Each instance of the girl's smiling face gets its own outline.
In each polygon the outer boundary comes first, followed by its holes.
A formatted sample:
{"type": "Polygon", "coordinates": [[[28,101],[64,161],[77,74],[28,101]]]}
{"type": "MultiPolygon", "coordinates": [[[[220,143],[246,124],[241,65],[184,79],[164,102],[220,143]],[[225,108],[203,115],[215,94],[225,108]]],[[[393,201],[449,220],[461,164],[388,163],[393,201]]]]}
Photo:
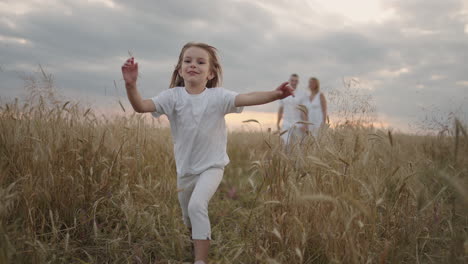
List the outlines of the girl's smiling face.
{"type": "Polygon", "coordinates": [[[208,81],[214,78],[214,75],[211,70],[209,53],[203,49],[198,47],[190,47],[184,52],[182,64],[179,70],[179,75],[183,77],[185,84],[189,83],[193,85],[196,85],[201,83],[205,86],[208,81]]]}

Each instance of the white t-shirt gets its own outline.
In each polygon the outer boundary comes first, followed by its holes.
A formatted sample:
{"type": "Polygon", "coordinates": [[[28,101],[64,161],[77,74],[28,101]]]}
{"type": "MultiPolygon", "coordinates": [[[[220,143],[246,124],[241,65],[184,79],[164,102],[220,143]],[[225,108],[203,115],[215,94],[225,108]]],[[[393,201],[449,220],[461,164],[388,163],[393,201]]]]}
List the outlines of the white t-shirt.
{"type": "Polygon", "coordinates": [[[214,88],[206,88],[201,94],[189,94],[184,87],[175,87],[164,91],[155,97],[151,98],[156,106],[156,111],[151,114],[156,118],[163,114],[167,115],[170,122],[171,130],[174,146],[174,150],[177,172],[179,177],[189,174],[199,174],[208,169],[214,167],[224,168],[230,161],[226,152],[227,138],[227,131],[224,116],[229,113],[241,113],[244,107],[235,107],[235,99],[237,93],[220,87],[214,88]]]}
{"type": "Polygon", "coordinates": [[[282,129],[285,130],[291,128],[297,122],[302,120],[301,115],[302,112],[298,109],[298,105],[302,104],[306,105],[307,96],[308,96],[306,92],[303,91],[296,88],[295,92],[295,96],[289,96],[279,101],[280,106],[283,106],[283,118],[282,129]]]}

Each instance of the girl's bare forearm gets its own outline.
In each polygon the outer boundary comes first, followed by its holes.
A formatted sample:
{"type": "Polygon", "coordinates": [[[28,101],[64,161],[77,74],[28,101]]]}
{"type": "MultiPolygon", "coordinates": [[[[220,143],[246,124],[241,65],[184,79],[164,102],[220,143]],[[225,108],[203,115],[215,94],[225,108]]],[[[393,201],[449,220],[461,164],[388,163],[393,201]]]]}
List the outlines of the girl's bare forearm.
{"type": "Polygon", "coordinates": [[[134,110],[139,113],[142,112],[142,107],[143,99],[137,89],[136,83],[126,83],[126,89],[128,98],[134,110]]]}
{"type": "Polygon", "coordinates": [[[279,95],[278,91],[264,91],[260,92],[254,92],[243,94],[239,94],[237,98],[236,99],[236,106],[245,106],[260,105],[268,103],[276,100],[279,99],[279,95]]]}

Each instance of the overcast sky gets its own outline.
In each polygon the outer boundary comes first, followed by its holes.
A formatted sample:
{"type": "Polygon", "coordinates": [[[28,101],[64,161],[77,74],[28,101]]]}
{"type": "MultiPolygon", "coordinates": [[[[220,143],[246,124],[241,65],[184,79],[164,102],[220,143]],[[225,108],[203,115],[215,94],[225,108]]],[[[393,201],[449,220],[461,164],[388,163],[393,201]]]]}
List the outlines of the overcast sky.
{"type": "MultiPolygon", "coordinates": [[[[129,106],[119,68],[131,51],[140,65],[139,89],[144,97],[154,96],[168,87],[170,76],[182,46],[189,41],[206,42],[218,48],[224,70],[224,87],[239,92],[273,89],[293,72],[300,75],[299,88],[305,90],[308,77],[319,77],[325,95],[332,89],[342,86],[342,79],[352,77],[360,80],[362,88],[373,95],[381,121],[405,130],[424,116],[423,108],[436,109],[440,112],[459,111],[465,116],[468,110],[468,0],[359,0],[355,1],[337,0],[310,1],[284,0],[153,1],[147,0],[124,1],[118,0],[0,0],[0,96],[2,100],[24,95],[20,74],[36,72],[38,63],[54,76],[57,86],[65,96],[97,107],[120,108],[115,102],[117,95],[129,106]],[[118,89],[113,88],[115,79],[118,89]]],[[[275,112],[278,105],[273,103],[268,105],[248,108],[252,111],[275,112]]]]}

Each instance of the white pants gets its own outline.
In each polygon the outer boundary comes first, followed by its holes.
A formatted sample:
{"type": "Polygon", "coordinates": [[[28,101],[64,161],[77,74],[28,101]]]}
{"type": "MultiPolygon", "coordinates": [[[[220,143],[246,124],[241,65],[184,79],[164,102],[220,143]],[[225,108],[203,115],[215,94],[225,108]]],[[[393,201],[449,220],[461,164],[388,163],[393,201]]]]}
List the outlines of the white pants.
{"type": "Polygon", "coordinates": [[[216,191],[222,179],[224,170],[220,168],[211,168],[197,175],[186,175],[178,178],[178,188],[182,190],[177,194],[182,211],[182,217],[185,225],[192,228],[192,239],[203,240],[211,240],[211,232],[210,221],[208,215],[208,203],[216,191]]]}

